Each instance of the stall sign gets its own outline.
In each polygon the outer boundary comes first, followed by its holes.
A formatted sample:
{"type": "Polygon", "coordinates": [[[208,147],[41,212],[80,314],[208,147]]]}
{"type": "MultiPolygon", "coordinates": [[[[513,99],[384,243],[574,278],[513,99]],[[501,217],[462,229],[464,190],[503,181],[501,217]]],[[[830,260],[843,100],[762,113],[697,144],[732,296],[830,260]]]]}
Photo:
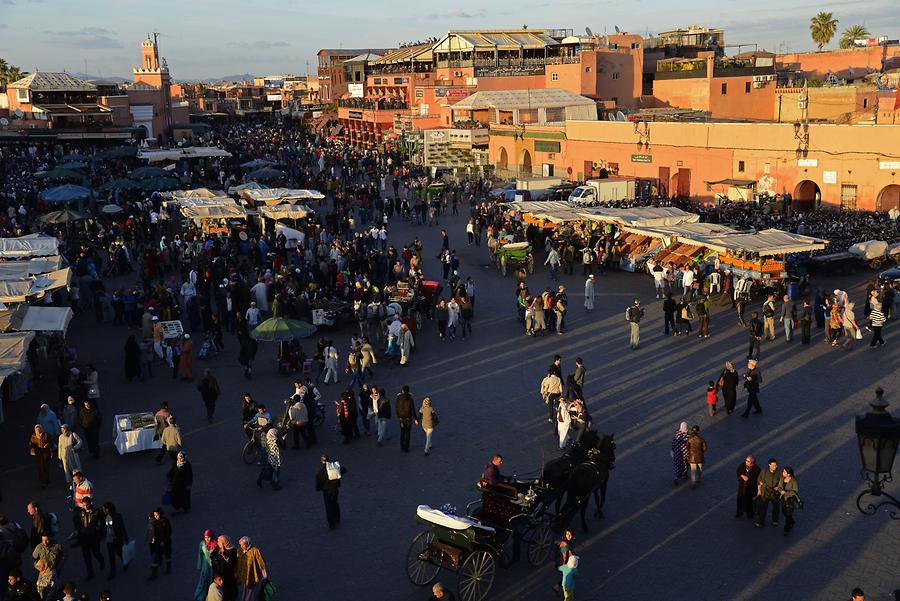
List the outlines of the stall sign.
{"type": "Polygon", "coordinates": [[[879,170],[900,170],[900,161],[879,161],[879,170]]]}
{"type": "Polygon", "coordinates": [[[207,227],[207,232],[211,234],[227,234],[229,230],[228,229],[227,227],[209,227],[208,229],[207,227]]]}
{"type": "Polygon", "coordinates": [[[818,159],[812,159],[806,158],[804,159],[798,159],[797,163],[799,167],[818,167],[818,159]]]}
{"type": "Polygon", "coordinates": [[[447,97],[463,98],[469,96],[469,90],[465,89],[450,89],[447,93],[447,97]]]}
{"type": "Polygon", "coordinates": [[[652,155],[644,154],[631,154],[631,162],[636,163],[645,163],[647,164],[652,163],[652,155]]]}
{"type": "Polygon", "coordinates": [[[351,119],[355,119],[360,120],[363,118],[362,111],[349,111],[348,116],[351,119]]]}
{"type": "Polygon", "coordinates": [[[837,171],[823,171],[823,183],[828,184],[837,184],[837,171]]]}

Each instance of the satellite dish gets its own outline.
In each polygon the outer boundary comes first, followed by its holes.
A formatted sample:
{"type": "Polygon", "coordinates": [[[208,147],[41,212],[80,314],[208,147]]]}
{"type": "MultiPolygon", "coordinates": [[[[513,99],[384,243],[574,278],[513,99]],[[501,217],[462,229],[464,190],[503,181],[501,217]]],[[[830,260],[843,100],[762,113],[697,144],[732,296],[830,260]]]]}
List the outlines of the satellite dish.
{"type": "Polygon", "coordinates": [[[620,33],[620,28],[616,25],[614,25],[614,28],[616,33],[620,33]]]}
{"type": "Polygon", "coordinates": [[[624,113],[620,110],[616,112],[616,120],[619,121],[626,121],[626,117],[624,113]]]}
{"type": "Polygon", "coordinates": [[[0,118],[0,126],[6,126],[9,124],[9,120],[6,118],[0,118]]]}
{"type": "Polygon", "coordinates": [[[15,109],[14,113],[17,118],[22,118],[24,117],[24,113],[20,108],[16,108],[18,109],[15,109]]]}
{"type": "Polygon", "coordinates": [[[585,31],[588,37],[593,37],[593,33],[589,27],[585,27],[585,31]]]}
{"type": "Polygon", "coordinates": [[[607,116],[607,120],[610,121],[614,121],[616,120],[614,115],[612,113],[608,113],[607,116]]]}

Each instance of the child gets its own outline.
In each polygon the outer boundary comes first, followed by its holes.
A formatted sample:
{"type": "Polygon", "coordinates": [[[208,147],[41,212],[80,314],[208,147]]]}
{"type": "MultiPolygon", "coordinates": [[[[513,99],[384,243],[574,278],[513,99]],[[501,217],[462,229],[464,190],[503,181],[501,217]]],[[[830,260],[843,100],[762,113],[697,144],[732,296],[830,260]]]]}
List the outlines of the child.
{"type": "Polygon", "coordinates": [[[717,397],[718,393],[718,387],[716,381],[709,381],[707,391],[707,398],[708,416],[715,416],[716,414],[717,397]]]}
{"type": "Polygon", "coordinates": [[[562,574],[562,582],[564,597],[564,601],[574,601],[574,592],[575,580],[578,570],[579,557],[575,555],[571,555],[566,564],[559,566],[558,569],[562,574]]]}

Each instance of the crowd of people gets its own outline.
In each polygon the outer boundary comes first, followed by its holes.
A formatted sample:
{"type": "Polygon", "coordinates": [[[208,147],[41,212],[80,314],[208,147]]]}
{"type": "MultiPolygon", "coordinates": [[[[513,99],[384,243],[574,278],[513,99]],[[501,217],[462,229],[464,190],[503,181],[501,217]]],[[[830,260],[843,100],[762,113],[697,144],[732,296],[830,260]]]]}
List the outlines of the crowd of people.
{"type": "MultiPolygon", "coordinates": [[[[285,185],[322,190],[324,196],[315,213],[296,225],[299,240],[248,224],[221,235],[184,220],[161,194],[108,190],[95,199],[122,207],[118,217],[103,216],[91,200],[88,218],[76,227],[50,227],[36,219],[48,209],[38,194],[48,183],[33,175],[64,163],[74,147],[36,143],[0,146],[0,235],[13,236],[44,230],[58,236],[74,275],[71,290],[54,292],[51,301],[122,329],[124,375],[129,382],[168,377],[197,391],[212,424],[222,391],[211,369],[195,374],[194,360],[231,349],[247,380],[252,380],[258,344],[252,333],[269,316],[314,322],[313,311],[325,309],[355,328],[346,350],[324,335],[305,349],[300,341],[284,343],[278,357],[287,369],[301,373],[280,414],[246,393],[241,408],[243,427],[259,455],[258,485],[280,490],[289,437],[297,450],[317,446],[316,422],[331,414],[344,445],[357,445],[368,436],[379,448],[391,441],[392,420],[398,423],[400,452],[411,451],[414,431],[421,428],[423,455],[431,454],[439,419],[435,401],[406,384],[392,391],[376,383],[379,361],[410,365],[423,327],[435,327],[441,344],[472,338],[476,295],[474,271],[462,264],[441,219],[467,209],[466,244],[480,247],[483,235],[492,257],[502,241],[526,241],[543,250],[554,286],[529,287],[526,267],[516,270],[516,313],[526,336],[564,335],[570,306],[566,287],[555,280],[582,267],[585,312],[594,310],[596,279],[618,266],[623,253],[611,228],[586,225],[559,227],[548,235],[485,198],[492,181],[479,177],[447,182],[435,194],[423,169],[402,164],[398,153],[356,150],[298,129],[274,124],[231,123],[213,128],[200,142],[224,148],[233,156],[197,162],[181,175],[186,185],[229,189],[243,179],[242,163],[258,158],[279,164],[285,185]],[[433,249],[418,237],[404,242],[392,236],[396,218],[424,227],[441,241],[433,249]],[[424,252],[439,259],[442,272],[425,275],[424,252]],[[336,386],[333,410],[324,408],[322,388],[336,386]],[[172,333],[164,324],[178,321],[182,328],[172,333]]],[[[59,363],[59,398],[41,407],[27,445],[41,487],[60,485],[72,503],[70,548],[61,537],[70,524],[32,502],[26,507],[32,526],[29,534],[10,516],[0,516],[0,571],[8,576],[7,599],[76,599],[81,594],[73,568],[64,564],[72,548],[81,548],[85,582],[95,577],[95,564],[112,579],[131,564],[136,550],[125,524],[137,518],[119,513],[110,494],[98,508],[80,454],[98,455],[101,420],[99,375],[92,365],[80,369],[68,348],[59,363]],[[64,477],[51,476],[57,461],[64,477]]],[[[745,416],[763,411],[758,399],[763,377],[758,365],[763,338],[777,338],[776,323],[790,343],[796,330],[808,344],[814,321],[830,346],[850,348],[869,324],[872,349],[885,344],[881,328],[897,314],[900,297],[892,283],[871,282],[861,319],[845,291],[818,291],[809,298],[769,298],[745,320],[748,301],[731,273],[717,265],[678,269],[669,264],[651,271],[667,335],[693,335],[709,338],[712,303],[731,304],[750,337],[747,371],[741,377],[730,363],[706,388],[708,415],[716,416],[720,394],[727,414],[735,410],[739,379],[748,393],[745,416]]],[[[168,516],[191,512],[193,480],[210,477],[193,471],[186,436],[165,401],[155,415],[160,463],[167,462],[167,508],[157,507],[141,518],[145,526],[150,581],[171,573],[173,525],[168,516]]],[[[235,547],[231,538],[206,530],[198,544],[196,601],[267,600],[274,590],[263,554],[245,535],[235,547]]],[[[690,207],[710,221],[786,229],[827,238],[839,246],[862,238],[899,239],[896,222],[884,215],[840,212],[784,216],[728,204],[715,211],[690,207]]],[[[775,526],[784,514],[786,535],[794,525],[794,509],[801,505],[794,470],[771,459],[762,471],[751,456],[738,469],[737,514],[764,525],[770,503],[775,526]]],[[[584,388],[587,367],[579,356],[568,374],[557,355],[539,386],[554,439],[562,451],[579,442],[593,424],[584,388]]],[[[688,478],[699,487],[708,446],[698,427],[683,423],[671,442],[675,484],[688,478]]],[[[339,489],[348,469],[330,455],[321,455],[313,489],[322,493],[327,527],[340,528],[339,489]]],[[[82,182],[97,190],[138,165],[132,157],[101,159],[101,152],[83,151],[91,165],[82,182]]],[[[561,590],[571,599],[579,563],[570,531],[560,543],[561,590]]],[[[640,325],[649,309],[636,301],[626,309],[631,349],[641,348],[640,325]]],[[[434,599],[452,598],[441,584],[432,589],[434,599]]],[[[655,202],[682,206],[680,200],[655,202]]]]}

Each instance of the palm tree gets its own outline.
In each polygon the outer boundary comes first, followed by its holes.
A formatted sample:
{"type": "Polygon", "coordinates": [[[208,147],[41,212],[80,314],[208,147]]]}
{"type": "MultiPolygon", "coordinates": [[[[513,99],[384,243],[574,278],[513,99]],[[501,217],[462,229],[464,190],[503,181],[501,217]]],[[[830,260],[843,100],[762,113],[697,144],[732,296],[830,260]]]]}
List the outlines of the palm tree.
{"type": "Polygon", "coordinates": [[[817,14],[811,21],[810,25],[811,37],[816,44],[819,51],[832,40],[837,28],[838,20],[833,18],[833,13],[824,11],[817,14]]]}
{"type": "Polygon", "coordinates": [[[856,39],[864,39],[870,37],[870,32],[865,25],[853,25],[844,30],[841,36],[839,43],[840,48],[845,49],[852,47],[856,39]]]}

